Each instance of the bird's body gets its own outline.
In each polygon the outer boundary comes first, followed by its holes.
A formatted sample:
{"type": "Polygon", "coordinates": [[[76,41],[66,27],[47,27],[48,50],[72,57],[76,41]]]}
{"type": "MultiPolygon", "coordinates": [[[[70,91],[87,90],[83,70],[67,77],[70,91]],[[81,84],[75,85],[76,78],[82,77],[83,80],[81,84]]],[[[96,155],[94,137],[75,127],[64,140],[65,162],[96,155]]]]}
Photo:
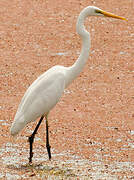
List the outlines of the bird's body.
{"type": "Polygon", "coordinates": [[[59,100],[64,90],[65,86],[65,73],[61,67],[63,66],[55,66],[53,67],[44,73],[35,80],[27,90],[25,94],[22,99],[17,111],[14,122],[11,129],[11,134],[14,135],[18,134],[25,126],[27,124],[33,121],[37,120],[37,118],[42,116],[48,114],[50,110],[54,107],[59,100]]]}
{"type": "Polygon", "coordinates": [[[49,159],[51,159],[51,156],[48,135],[48,126],[47,117],[49,113],[50,110],[56,105],[63,93],[65,88],[77,77],[82,70],[85,64],[88,59],[90,47],[90,36],[89,32],[86,31],[84,24],[85,18],[89,16],[100,16],[104,17],[104,16],[116,18],[125,20],[125,18],[108,13],[96,7],[90,6],[89,6],[82,10],[78,18],[76,26],[77,33],[79,34],[82,40],[82,47],[81,54],[73,65],[69,67],[59,66],[54,66],[37,78],[27,90],[23,97],[19,106],[13,123],[10,130],[11,134],[11,135],[15,135],[19,133],[26,125],[32,121],[34,121],[39,117],[41,117],[40,121],[35,129],[34,133],[30,136],[29,140],[30,144],[30,155],[29,162],[32,162],[32,155],[33,157],[32,149],[32,145],[34,138],[34,137],[37,132],[39,126],[44,116],[46,117],[47,138],[46,138],[48,154],[49,154],[49,159]]]}

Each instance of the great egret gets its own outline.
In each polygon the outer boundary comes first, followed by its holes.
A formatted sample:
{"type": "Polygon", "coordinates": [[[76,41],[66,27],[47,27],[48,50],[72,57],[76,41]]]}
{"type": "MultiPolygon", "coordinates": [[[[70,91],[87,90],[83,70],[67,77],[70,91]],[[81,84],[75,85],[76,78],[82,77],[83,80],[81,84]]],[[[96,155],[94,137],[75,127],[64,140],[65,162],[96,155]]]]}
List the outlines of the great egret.
{"type": "Polygon", "coordinates": [[[82,70],[85,64],[88,59],[90,47],[90,36],[89,32],[87,32],[84,25],[84,21],[86,17],[90,16],[94,16],[109,17],[125,20],[125,18],[106,12],[96,7],[92,6],[88,6],[82,10],[77,20],[76,29],[82,40],[82,47],[81,54],[73,65],[69,67],[66,67],[58,65],[51,68],[36,79],[27,90],[24,95],[19,106],[13,123],[10,130],[11,135],[15,136],[16,135],[29,123],[36,120],[39,117],[41,117],[34,131],[30,137],[29,138],[30,149],[29,162],[30,164],[32,161],[33,154],[32,149],[32,147],[34,140],[35,135],[44,117],[46,118],[46,146],[48,153],[49,159],[51,159],[51,154],[49,142],[48,119],[48,115],[50,111],[56,104],[60,99],[60,98],[63,93],[65,88],[67,88],[70,83],[77,77],[82,70]]]}

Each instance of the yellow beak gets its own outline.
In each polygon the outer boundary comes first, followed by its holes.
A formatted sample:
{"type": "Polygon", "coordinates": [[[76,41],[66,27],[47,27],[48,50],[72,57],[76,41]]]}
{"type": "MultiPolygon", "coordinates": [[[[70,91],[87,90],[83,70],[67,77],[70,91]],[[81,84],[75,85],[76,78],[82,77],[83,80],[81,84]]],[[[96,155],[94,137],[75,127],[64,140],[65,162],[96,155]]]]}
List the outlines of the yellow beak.
{"type": "Polygon", "coordinates": [[[101,12],[104,16],[109,17],[115,18],[117,19],[128,20],[125,18],[114,14],[101,10],[101,12]]]}

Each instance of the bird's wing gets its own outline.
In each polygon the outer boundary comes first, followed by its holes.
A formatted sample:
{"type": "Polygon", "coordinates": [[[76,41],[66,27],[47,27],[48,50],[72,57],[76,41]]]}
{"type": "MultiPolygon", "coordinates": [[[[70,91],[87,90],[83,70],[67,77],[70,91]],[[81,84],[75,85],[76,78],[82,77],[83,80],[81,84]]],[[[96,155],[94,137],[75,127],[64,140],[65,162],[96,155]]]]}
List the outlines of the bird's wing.
{"type": "MultiPolygon", "coordinates": [[[[28,91],[26,93],[23,100],[22,99],[23,103],[19,106],[19,108],[25,115],[25,117],[28,113],[28,116],[32,114],[35,114],[36,118],[44,114],[49,112],[56,104],[61,96],[64,90],[65,83],[64,74],[60,72],[55,72],[57,73],[50,73],[45,76],[43,77],[45,78],[38,79],[34,85],[30,87],[28,91]]],[[[29,117],[28,118],[29,120],[29,117]]]]}
{"type": "Polygon", "coordinates": [[[59,71],[50,71],[50,72],[45,74],[40,78],[39,78],[35,81],[33,83],[27,90],[23,97],[21,102],[19,106],[13,123],[11,129],[12,135],[14,131],[16,135],[21,129],[23,129],[26,124],[32,121],[36,120],[36,119],[44,114],[48,113],[56,104],[59,100],[64,90],[65,84],[65,80],[64,73],[63,73],[59,71]]]}

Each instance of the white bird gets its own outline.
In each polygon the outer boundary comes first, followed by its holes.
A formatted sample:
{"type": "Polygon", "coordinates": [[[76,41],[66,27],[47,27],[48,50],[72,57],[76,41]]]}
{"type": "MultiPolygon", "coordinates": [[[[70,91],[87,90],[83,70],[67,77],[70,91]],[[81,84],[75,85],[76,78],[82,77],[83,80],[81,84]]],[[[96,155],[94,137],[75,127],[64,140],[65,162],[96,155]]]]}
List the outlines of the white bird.
{"type": "Polygon", "coordinates": [[[41,117],[32,135],[29,137],[30,149],[29,164],[30,162],[31,164],[33,155],[32,148],[33,143],[35,135],[44,117],[46,118],[46,145],[48,153],[49,159],[51,159],[51,154],[49,142],[48,121],[48,115],[50,111],[58,102],[63,93],[65,88],[67,88],[70,83],[77,77],[82,70],[89,57],[90,44],[90,36],[89,32],[87,32],[85,28],[84,23],[86,17],[91,16],[110,17],[125,20],[125,18],[109,13],[98,8],[93,6],[88,6],[82,10],[77,20],[76,29],[82,40],[82,47],[81,54],[73,65],[69,67],[66,67],[58,65],[51,68],[36,79],[27,90],[24,95],[19,106],[13,123],[10,130],[11,135],[15,136],[16,135],[29,123],[36,120],[37,118],[41,117]]]}

